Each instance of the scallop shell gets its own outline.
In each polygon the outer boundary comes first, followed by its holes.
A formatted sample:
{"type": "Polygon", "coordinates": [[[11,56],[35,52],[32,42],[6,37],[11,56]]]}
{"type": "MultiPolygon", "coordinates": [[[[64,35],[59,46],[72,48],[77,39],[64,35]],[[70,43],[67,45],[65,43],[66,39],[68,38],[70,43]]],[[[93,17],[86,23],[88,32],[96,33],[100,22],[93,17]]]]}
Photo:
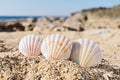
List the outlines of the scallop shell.
{"type": "Polygon", "coordinates": [[[73,42],[73,46],[71,54],[70,59],[79,64],[80,64],[80,66],[84,67],[88,67],[93,66],[100,63],[102,58],[101,50],[98,45],[97,43],[92,40],[86,39],[78,39],[73,42]]]}
{"type": "Polygon", "coordinates": [[[58,60],[69,59],[71,53],[72,45],[70,41],[62,35],[58,34],[53,34],[44,39],[41,45],[41,51],[43,55],[46,59],[53,60],[58,60]]]}
{"type": "Polygon", "coordinates": [[[36,56],[40,54],[41,52],[41,48],[40,50],[41,45],[41,41],[42,41],[39,36],[33,35],[26,35],[28,36],[24,36],[21,40],[19,44],[19,52],[20,52],[25,56],[36,56]]]}

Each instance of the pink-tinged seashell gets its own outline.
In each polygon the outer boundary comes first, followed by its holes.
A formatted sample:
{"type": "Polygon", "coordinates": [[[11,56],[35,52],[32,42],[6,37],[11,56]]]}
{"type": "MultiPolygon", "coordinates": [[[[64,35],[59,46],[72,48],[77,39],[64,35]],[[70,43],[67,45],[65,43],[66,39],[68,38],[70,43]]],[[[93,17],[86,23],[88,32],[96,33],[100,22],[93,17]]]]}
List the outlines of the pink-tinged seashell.
{"type": "Polygon", "coordinates": [[[102,58],[101,50],[98,45],[97,43],[92,40],[86,39],[78,39],[73,42],[73,46],[70,59],[79,64],[81,65],[79,66],[85,67],[89,67],[100,63],[102,58]]]}
{"type": "Polygon", "coordinates": [[[41,45],[41,41],[42,41],[39,36],[33,35],[26,35],[28,36],[24,36],[21,40],[19,44],[19,52],[20,52],[25,56],[36,56],[40,54],[41,54],[41,48],[40,50],[41,45]]]}
{"type": "Polygon", "coordinates": [[[65,37],[63,35],[57,34],[53,34],[44,39],[41,45],[41,51],[43,55],[46,59],[53,60],[58,60],[69,59],[71,53],[72,45],[70,41],[65,37]]]}

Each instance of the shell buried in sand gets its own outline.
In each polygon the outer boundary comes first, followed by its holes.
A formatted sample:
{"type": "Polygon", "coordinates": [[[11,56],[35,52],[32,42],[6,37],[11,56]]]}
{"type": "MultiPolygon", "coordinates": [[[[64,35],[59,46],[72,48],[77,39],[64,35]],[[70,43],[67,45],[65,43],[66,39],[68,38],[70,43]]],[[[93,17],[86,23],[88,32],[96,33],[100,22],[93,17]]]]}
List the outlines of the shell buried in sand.
{"type": "Polygon", "coordinates": [[[55,60],[69,59],[71,53],[72,45],[70,41],[62,35],[58,34],[53,34],[44,39],[41,45],[41,51],[43,55],[46,59],[55,60]]]}
{"type": "Polygon", "coordinates": [[[28,36],[24,36],[21,40],[19,44],[19,51],[25,56],[36,56],[40,54],[41,52],[41,48],[40,50],[41,45],[41,41],[42,41],[39,36],[33,35],[26,35],[28,36]]]}
{"type": "Polygon", "coordinates": [[[84,67],[88,67],[93,66],[100,63],[102,58],[101,50],[98,45],[97,43],[92,40],[86,39],[78,39],[73,42],[73,46],[71,55],[70,59],[75,62],[79,64],[80,66],[84,67]]]}

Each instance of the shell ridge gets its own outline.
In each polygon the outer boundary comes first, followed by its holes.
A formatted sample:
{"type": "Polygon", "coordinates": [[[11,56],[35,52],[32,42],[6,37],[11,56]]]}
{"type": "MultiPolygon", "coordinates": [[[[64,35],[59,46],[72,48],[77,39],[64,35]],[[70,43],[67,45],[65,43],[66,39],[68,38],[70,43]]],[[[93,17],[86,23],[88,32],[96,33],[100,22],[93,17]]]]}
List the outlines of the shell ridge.
{"type": "Polygon", "coordinates": [[[54,57],[52,51],[53,51],[54,43],[53,44],[54,40],[54,35],[49,36],[52,38],[48,41],[50,41],[50,47],[51,45],[50,49],[50,53],[51,57],[54,57]]]}
{"type": "Polygon", "coordinates": [[[28,51],[26,51],[28,48],[27,44],[28,46],[26,39],[28,38],[26,37],[23,38],[23,43],[25,44],[24,47],[24,54],[27,56],[28,51]]]}
{"type": "MultiPolygon", "coordinates": [[[[79,57],[81,56],[83,45],[82,47],[83,41],[84,40],[80,39],[74,42],[77,42],[79,45],[79,50],[78,53],[79,51],[78,56],[79,57]],[[81,48],[81,49],[80,50],[80,48],[81,48]]],[[[78,65],[81,61],[80,62],[81,58],[79,58],[78,58],[78,65]]],[[[76,51],[78,49],[77,47],[76,51]]],[[[77,57],[77,56],[76,55],[76,57],[77,57]]]]}
{"type": "Polygon", "coordinates": [[[29,56],[31,56],[32,55],[31,50],[31,38],[29,34],[28,37],[28,38],[30,49],[28,47],[29,51],[28,57],[29,56]],[[30,42],[29,40],[30,38],[30,42]]]}
{"type": "Polygon", "coordinates": [[[37,47],[34,47],[37,45],[38,47],[37,40],[38,42],[38,37],[35,37],[34,39],[34,43],[33,47],[34,45],[33,49],[34,55],[36,52],[37,47]]]}
{"type": "MultiPolygon", "coordinates": [[[[91,63],[96,58],[96,55],[93,54],[96,54],[96,53],[98,50],[97,50],[97,44],[96,43],[91,53],[90,53],[91,55],[90,55],[91,57],[89,57],[88,62],[86,65],[89,66],[90,65],[90,66],[93,65],[93,63],[91,64],[91,63]],[[91,64],[91,65],[90,64],[91,64]]],[[[95,63],[95,62],[94,62],[95,63]]]]}
{"type": "Polygon", "coordinates": [[[84,45],[84,40],[82,40],[81,46],[81,50],[80,54],[81,58],[80,59],[80,63],[82,66],[82,62],[84,54],[81,53],[83,53],[84,45]]]}
{"type": "Polygon", "coordinates": [[[50,53],[52,58],[53,56],[53,55],[52,52],[53,54],[54,43],[53,44],[54,40],[54,35],[51,35],[50,44],[51,48],[50,53]]]}
{"type": "Polygon", "coordinates": [[[96,43],[91,40],[90,39],[88,49],[86,53],[87,53],[87,55],[84,63],[86,64],[84,64],[86,67],[88,60],[89,62],[90,55],[92,51],[92,50],[96,44],[96,43]],[[87,57],[88,57],[88,58],[87,59],[87,57]]]}
{"type": "Polygon", "coordinates": [[[73,48],[75,51],[74,56],[75,56],[74,60],[79,64],[79,58],[76,57],[79,56],[80,56],[80,51],[82,50],[76,50],[81,47],[80,43],[76,42],[72,43],[74,44],[73,47],[73,48]]]}
{"type": "Polygon", "coordinates": [[[68,54],[71,54],[69,53],[69,47],[70,45],[69,45],[69,40],[68,39],[65,40],[65,44],[63,46],[61,50],[61,54],[59,55],[65,59],[67,59],[69,57],[68,54]],[[66,55],[61,55],[62,53],[66,55]],[[68,53],[68,54],[65,53],[68,53]],[[69,45],[69,46],[68,45],[69,45]],[[64,57],[63,56],[64,56],[64,57]],[[67,56],[67,57],[66,57],[67,56]]]}
{"type": "Polygon", "coordinates": [[[39,44],[37,44],[35,45],[35,42],[37,38],[39,39],[38,36],[33,36],[33,46],[32,46],[32,52],[34,56],[36,54],[36,48],[39,44]],[[36,47],[35,46],[36,46],[36,47]]]}
{"type": "Polygon", "coordinates": [[[84,39],[84,40],[83,52],[81,53],[82,55],[82,65],[86,64],[85,63],[86,58],[87,56],[87,52],[89,44],[90,41],[88,39],[84,39]]]}
{"type": "Polygon", "coordinates": [[[41,47],[41,51],[43,56],[47,57],[46,55],[46,51],[43,55],[43,52],[46,50],[47,46],[48,45],[45,45],[46,40],[45,38],[42,42],[41,47]]]}
{"type": "MultiPolygon", "coordinates": [[[[91,62],[93,62],[94,60],[94,63],[88,63],[88,66],[94,66],[95,64],[99,64],[98,61],[95,61],[97,59],[97,55],[93,55],[95,56],[91,58],[91,62]]],[[[96,49],[95,54],[97,51],[96,49]]]]}
{"type": "Polygon", "coordinates": [[[64,47],[66,44],[64,43],[67,43],[65,37],[64,36],[60,36],[63,38],[59,41],[58,45],[59,43],[59,49],[57,55],[58,59],[63,56],[60,56],[65,53],[62,53],[62,51],[64,47]]]}
{"type": "MultiPolygon", "coordinates": [[[[48,42],[49,39],[50,40],[50,37],[48,37],[48,40],[47,38],[48,43],[47,48],[48,46],[48,52],[50,52],[50,46],[49,48],[50,42],[49,40],[48,42]]],[[[51,57],[50,53],[49,54],[51,57]]],[[[48,56],[48,58],[49,58],[49,57],[48,56]]]]}
{"type": "Polygon", "coordinates": [[[68,59],[70,57],[71,49],[72,49],[72,44],[70,42],[68,44],[70,44],[68,45],[68,49],[66,50],[65,56],[62,55],[64,57],[64,59],[68,59]],[[66,53],[68,53],[67,55],[66,53]],[[69,55],[68,55],[69,54],[69,55]],[[67,56],[67,57],[66,57],[67,56]]]}
{"type": "MultiPolygon", "coordinates": [[[[48,46],[47,43],[48,45],[47,40],[46,38],[44,41],[43,47],[42,48],[43,48],[43,52],[42,52],[43,54],[46,49],[46,52],[48,52],[49,48],[48,50],[48,46]],[[46,47],[45,49],[44,47],[45,45],[46,47]],[[46,45],[45,44],[46,42],[46,45]]],[[[46,55],[47,58],[47,54],[48,53],[42,55],[46,55]]]]}
{"type": "Polygon", "coordinates": [[[32,35],[31,38],[31,44],[30,42],[31,46],[31,54],[34,55],[33,49],[34,45],[34,35],[32,35]]]}
{"type": "Polygon", "coordinates": [[[57,38],[54,40],[55,44],[54,42],[54,47],[52,53],[57,56],[55,57],[57,58],[58,47],[57,44],[59,40],[58,40],[60,35],[58,34],[56,34],[56,37],[54,34],[54,38],[57,38]],[[55,49],[56,49],[56,50],[55,51],[55,49]]]}
{"type": "Polygon", "coordinates": [[[65,41],[64,40],[64,36],[59,35],[59,38],[57,46],[56,59],[59,59],[60,57],[60,56],[61,44],[60,46],[61,42],[65,41]]]}
{"type": "Polygon", "coordinates": [[[78,55],[77,46],[74,45],[79,45],[75,43],[77,42],[72,42],[72,47],[73,45],[71,53],[74,53],[70,55],[70,59],[71,59],[75,62],[79,61],[77,60],[75,60],[79,58],[76,58],[77,56],[78,55]],[[74,56],[75,58],[71,57],[74,56]],[[76,53],[76,54],[75,55],[75,53],[76,53]]]}
{"type": "Polygon", "coordinates": [[[37,52],[38,49],[39,51],[37,55],[40,53],[41,53],[40,50],[41,39],[37,36],[35,41],[37,42],[33,44],[35,45],[33,46],[37,45],[38,46],[34,47],[35,52],[34,50],[34,56],[37,52]]]}
{"type": "Polygon", "coordinates": [[[43,52],[46,50],[48,53],[48,47],[46,39],[44,39],[42,43],[41,48],[42,54],[46,57],[47,57],[46,51],[45,53],[43,52]],[[46,42],[46,46],[45,44],[46,42]],[[44,49],[44,47],[45,47],[45,48],[44,49]],[[44,53],[44,54],[43,54],[43,53],[44,53]]]}

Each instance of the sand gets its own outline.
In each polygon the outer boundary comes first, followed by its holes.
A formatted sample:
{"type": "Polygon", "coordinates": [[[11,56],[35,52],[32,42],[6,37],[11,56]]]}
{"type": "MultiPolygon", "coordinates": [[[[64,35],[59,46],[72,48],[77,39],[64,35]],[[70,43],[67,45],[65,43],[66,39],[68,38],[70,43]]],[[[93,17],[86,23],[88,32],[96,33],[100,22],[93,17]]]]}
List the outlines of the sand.
{"type": "Polygon", "coordinates": [[[49,31],[39,33],[39,32],[30,31],[16,32],[1,32],[0,35],[0,80],[120,80],[120,30],[102,29],[96,30],[98,29],[94,30],[88,30],[81,32],[70,31],[64,32],[47,32],[49,31]],[[81,38],[88,38],[93,40],[97,42],[102,50],[102,59],[101,64],[88,68],[84,68],[77,64],[69,60],[55,61],[49,61],[44,58],[43,55],[38,55],[40,56],[28,58],[22,55],[18,50],[18,46],[20,39],[24,36],[28,34],[35,34],[39,35],[42,39],[46,37],[48,35],[53,33],[59,33],[64,35],[69,38],[71,42],[76,39],[81,38]]]}

